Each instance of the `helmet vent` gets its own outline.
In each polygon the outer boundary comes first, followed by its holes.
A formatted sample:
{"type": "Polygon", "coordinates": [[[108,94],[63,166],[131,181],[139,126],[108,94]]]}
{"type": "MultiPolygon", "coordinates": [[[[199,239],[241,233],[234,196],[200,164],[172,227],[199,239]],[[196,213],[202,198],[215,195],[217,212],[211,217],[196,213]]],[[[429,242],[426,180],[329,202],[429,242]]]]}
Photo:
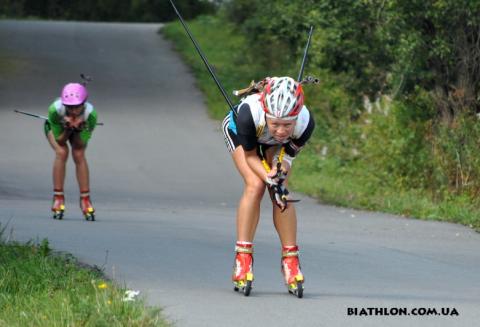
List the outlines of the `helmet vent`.
{"type": "Polygon", "coordinates": [[[299,110],[303,105],[303,91],[300,85],[296,81],[289,77],[274,77],[269,80],[266,90],[263,94],[264,98],[263,99],[264,111],[274,117],[281,118],[288,118],[286,117],[294,118],[299,114],[299,110]]]}

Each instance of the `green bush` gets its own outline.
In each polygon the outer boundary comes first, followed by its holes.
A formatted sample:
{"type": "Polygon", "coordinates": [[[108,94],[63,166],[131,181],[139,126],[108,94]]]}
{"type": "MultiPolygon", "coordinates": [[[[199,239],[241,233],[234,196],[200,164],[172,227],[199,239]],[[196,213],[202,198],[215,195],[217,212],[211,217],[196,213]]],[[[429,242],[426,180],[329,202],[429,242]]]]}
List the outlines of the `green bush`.
{"type": "Polygon", "coordinates": [[[472,115],[468,113],[464,113],[456,116],[453,122],[448,126],[441,125],[435,126],[436,137],[432,138],[432,158],[435,165],[437,176],[436,184],[449,193],[455,195],[469,195],[473,199],[478,198],[480,191],[480,157],[478,153],[480,146],[480,128],[479,119],[476,115],[472,115]]]}

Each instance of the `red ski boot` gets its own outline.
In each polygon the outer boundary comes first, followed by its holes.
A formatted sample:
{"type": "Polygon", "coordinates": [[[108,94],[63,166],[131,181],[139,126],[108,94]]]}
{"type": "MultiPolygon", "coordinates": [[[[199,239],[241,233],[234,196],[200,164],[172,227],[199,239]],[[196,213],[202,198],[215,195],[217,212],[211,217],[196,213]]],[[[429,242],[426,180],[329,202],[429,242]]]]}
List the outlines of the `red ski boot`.
{"type": "Polygon", "coordinates": [[[234,290],[243,292],[245,296],[249,296],[252,288],[253,278],[254,280],[253,271],[253,243],[249,242],[243,242],[237,241],[235,251],[236,252],[235,261],[233,269],[232,280],[234,284],[234,290]]]}
{"type": "Polygon", "coordinates": [[[282,249],[282,257],[281,264],[282,270],[287,288],[290,293],[295,295],[299,298],[303,298],[303,289],[304,277],[300,269],[300,265],[298,256],[299,254],[298,246],[284,246],[282,249]]]}
{"type": "Polygon", "coordinates": [[[84,216],[87,221],[94,221],[95,219],[95,211],[92,204],[91,203],[89,195],[89,191],[84,191],[86,192],[81,192],[80,199],[80,207],[84,216]]]}
{"type": "Polygon", "coordinates": [[[57,219],[59,220],[63,219],[64,212],[65,208],[65,203],[64,194],[63,190],[59,190],[55,189],[52,203],[52,207],[51,209],[53,213],[53,219],[57,219]]]}

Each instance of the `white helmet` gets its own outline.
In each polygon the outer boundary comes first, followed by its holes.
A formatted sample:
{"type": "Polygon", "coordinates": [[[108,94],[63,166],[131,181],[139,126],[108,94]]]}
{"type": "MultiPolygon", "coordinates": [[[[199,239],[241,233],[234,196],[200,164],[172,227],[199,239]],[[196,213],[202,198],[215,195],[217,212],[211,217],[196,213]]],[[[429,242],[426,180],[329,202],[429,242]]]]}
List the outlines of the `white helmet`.
{"type": "Polygon", "coordinates": [[[289,77],[273,77],[268,80],[260,100],[267,117],[271,118],[290,119],[296,119],[303,106],[304,101],[304,97],[302,85],[289,77]]]}

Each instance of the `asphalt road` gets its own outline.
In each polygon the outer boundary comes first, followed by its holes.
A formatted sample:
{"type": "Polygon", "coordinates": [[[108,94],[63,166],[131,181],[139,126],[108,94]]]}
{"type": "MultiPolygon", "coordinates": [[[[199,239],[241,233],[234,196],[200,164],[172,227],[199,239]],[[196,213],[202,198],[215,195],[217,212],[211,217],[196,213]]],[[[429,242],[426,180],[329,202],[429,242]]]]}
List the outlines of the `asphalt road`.
{"type": "Polygon", "coordinates": [[[162,306],[167,317],[180,326],[473,326],[480,320],[480,235],[467,228],[451,224],[423,221],[320,205],[305,196],[298,207],[302,267],[306,278],[305,296],[301,300],[287,294],[280,272],[280,245],[271,221],[268,201],[264,201],[264,208],[256,239],[254,290],[248,298],[233,292],[230,280],[235,238],[235,207],[241,192],[241,181],[225,148],[219,122],[208,119],[202,97],[191,74],[168,43],[157,32],[159,24],[124,24],[0,21],[0,224],[8,226],[7,237],[20,241],[48,238],[55,249],[69,252],[86,263],[103,267],[106,273],[131,289],[140,290],[150,304],[162,306]],[[90,85],[91,100],[105,125],[95,131],[87,152],[91,173],[91,194],[98,213],[94,223],[84,221],[78,208],[78,193],[73,162],[69,161],[66,185],[67,211],[64,221],[50,219],[52,151],[43,135],[42,121],[13,113],[17,109],[44,115],[64,83],[76,80],[81,72],[92,75],[94,80],[90,85]],[[391,315],[357,316],[348,314],[350,308],[387,310],[391,315]],[[423,309],[436,309],[440,316],[423,314],[423,309]],[[396,310],[406,308],[411,315],[392,315],[396,310]],[[441,315],[446,308],[459,315],[441,315]]]}

